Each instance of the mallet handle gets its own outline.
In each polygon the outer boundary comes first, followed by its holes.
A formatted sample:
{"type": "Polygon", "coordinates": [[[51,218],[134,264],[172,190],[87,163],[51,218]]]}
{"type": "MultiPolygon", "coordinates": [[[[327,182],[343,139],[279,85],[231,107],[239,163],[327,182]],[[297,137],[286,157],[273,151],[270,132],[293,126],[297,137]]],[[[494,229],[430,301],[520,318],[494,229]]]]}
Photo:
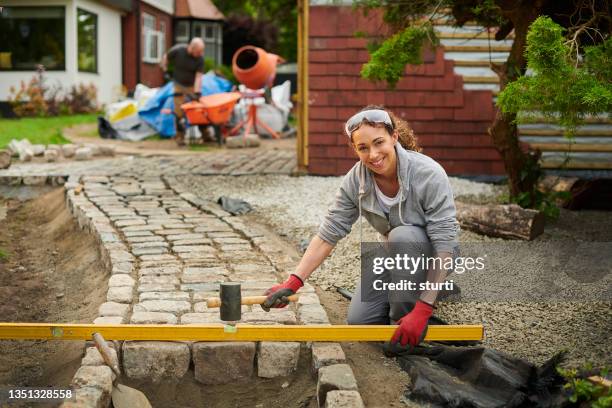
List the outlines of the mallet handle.
{"type": "MultiPolygon", "coordinates": [[[[262,304],[266,300],[267,296],[250,296],[246,297],[242,297],[241,302],[242,305],[247,305],[262,304]]],[[[207,298],[207,308],[216,308],[221,306],[221,299],[217,297],[207,298]]],[[[291,302],[294,302],[298,300],[299,296],[297,293],[286,298],[291,302]]]]}

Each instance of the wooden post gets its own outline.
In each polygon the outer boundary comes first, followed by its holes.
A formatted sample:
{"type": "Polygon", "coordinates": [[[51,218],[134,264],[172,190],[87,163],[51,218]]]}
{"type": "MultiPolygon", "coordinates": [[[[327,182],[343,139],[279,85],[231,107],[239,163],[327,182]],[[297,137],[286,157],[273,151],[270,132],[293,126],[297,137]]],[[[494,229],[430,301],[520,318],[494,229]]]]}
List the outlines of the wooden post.
{"type": "Polygon", "coordinates": [[[300,171],[305,171],[308,164],[308,46],[309,4],[309,0],[298,0],[298,114],[297,151],[298,167],[300,171]]]}

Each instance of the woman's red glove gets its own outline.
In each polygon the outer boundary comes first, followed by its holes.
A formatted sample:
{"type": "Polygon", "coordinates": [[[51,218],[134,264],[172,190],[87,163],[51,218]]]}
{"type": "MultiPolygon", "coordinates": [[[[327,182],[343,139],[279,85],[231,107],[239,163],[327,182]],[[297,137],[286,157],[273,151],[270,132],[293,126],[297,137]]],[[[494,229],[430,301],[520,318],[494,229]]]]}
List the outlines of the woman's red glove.
{"type": "Polygon", "coordinates": [[[427,326],[428,320],[431,316],[433,312],[433,307],[430,305],[419,300],[415,305],[412,311],[403,316],[398,322],[398,327],[395,331],[391,341],[392,344],[399,342],[401,346],[405,346],[409,343],[410,345],[415,346],[419,344],[422,335],[427,326]]]}
{"type": "Polygon", "coordinates": [[[269,311],[270,308],[279,308],[286,307],[288,304],[287,296],[288,297],[296,293],[303,285],[303,282],[297,275],[293,274],[284,282],[273,286],[264,293],[267,297],[263,304],[261,306],[265,311],[269,311]]]}

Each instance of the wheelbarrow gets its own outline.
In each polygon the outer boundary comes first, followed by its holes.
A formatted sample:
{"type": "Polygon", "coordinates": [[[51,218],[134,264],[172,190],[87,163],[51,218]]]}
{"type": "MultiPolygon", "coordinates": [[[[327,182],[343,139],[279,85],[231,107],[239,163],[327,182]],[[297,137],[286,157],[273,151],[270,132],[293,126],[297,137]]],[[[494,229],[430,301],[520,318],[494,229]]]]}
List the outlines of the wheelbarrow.
{"type": "Polygon", "coordinates": [[[241,92],[225,92],[201,97],[196,101],[192,101],[181,105],[181,109],[184,111],[190,125],[209,126],[213,126],[218,143],[222,144],[225,136],[229,133],[227,125],[229,121],[236,103],[241,97],[241,92]]]}

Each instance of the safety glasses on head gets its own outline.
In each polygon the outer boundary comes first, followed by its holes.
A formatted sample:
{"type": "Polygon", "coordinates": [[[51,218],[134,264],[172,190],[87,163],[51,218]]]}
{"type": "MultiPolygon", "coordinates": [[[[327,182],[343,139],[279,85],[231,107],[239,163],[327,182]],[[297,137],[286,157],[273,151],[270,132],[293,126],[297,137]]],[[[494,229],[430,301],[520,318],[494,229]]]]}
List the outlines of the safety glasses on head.
{"type": "Polygon", "coordinates": [[[345,125],[345,132],[348,137],[351,137],[352,133],[359,128],[364,121],[372,123],[381,123],[387,125],[392,129],[394,128],[393,123],[390,116],[387,111],[380,109],[372,109],[359,112],[348,119],[345,125]]]}

